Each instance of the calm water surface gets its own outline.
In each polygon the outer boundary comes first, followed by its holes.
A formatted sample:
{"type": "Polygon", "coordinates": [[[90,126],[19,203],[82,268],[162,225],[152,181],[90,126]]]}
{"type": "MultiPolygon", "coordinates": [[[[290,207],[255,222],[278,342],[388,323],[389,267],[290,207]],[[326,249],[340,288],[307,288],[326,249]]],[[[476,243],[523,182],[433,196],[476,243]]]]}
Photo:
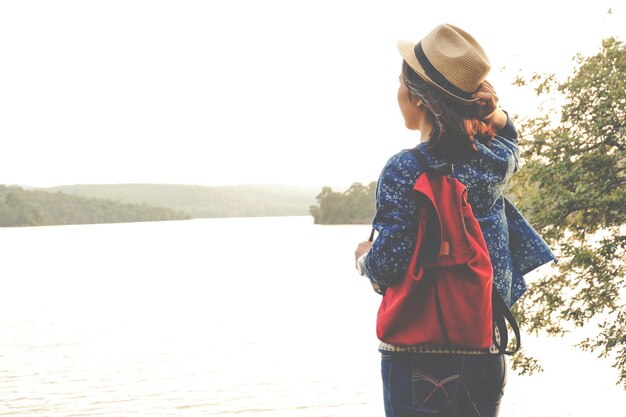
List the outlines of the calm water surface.
{"type": "MultiPolygon", "coordinates": [[[[174,222],[0,229],[0,250],[3,255],[0,279],[0,416],[316,416],[383,416],[374,324],[379,298],[353,269],[353,251],[357,241],[366,239],[370,230],[364,226],[313,226],[310,217],[214,219],[174,222]]],[[[546,372],[534,377],[520,377],[511,372],[500,416],[593,416],[626,408],[626,394],[613,384],[618,375],[606,362],[570,348],[571,340],[526,337],[526,346],[539,356],[546,372]]]]}

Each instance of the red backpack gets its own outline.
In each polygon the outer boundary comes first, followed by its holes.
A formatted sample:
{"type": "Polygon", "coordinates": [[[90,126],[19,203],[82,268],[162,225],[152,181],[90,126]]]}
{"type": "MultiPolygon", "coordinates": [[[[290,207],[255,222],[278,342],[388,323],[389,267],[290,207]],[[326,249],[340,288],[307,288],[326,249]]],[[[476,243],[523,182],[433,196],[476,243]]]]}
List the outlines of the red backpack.
{"type": "Polygon", "coordinates": [[[493,271],[488,250],[480,227],[467,200],[467,189],[461,182],[448,175],[453,172],[453,166],[449,164],[431,166],[416,148],[411,152],[417,157],[423,168],[413,187],[416,192],[419,210],[415,249],[405,276],[398,284],[386,288],[378,313],[377,322],[377,337],[387,343],[403,345],[427,344],[461,348],[488,349],[493,340],[500,353],[511,354],[516,352],[520,345],[519,329],[515,320],[493,283],[493,271]],[[507,320],[516,334],[516,348],[512,351],[506,351],[508,341],[507,320]],[[493,325],[498,327],[500,340],[494,339],[493,325]]]}

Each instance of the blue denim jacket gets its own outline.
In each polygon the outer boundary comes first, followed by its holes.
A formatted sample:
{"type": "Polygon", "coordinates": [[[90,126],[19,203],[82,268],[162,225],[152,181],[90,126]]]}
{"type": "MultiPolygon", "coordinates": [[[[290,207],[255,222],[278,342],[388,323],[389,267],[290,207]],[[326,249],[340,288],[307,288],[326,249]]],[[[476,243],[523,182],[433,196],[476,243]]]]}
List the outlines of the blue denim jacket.
{"type": "MultiPolygon", "coordinates": [[[[556,258],[548,246],[514,206],[503,195],[503,189],[519,165],[519,153],[516,129],[510,120],[487,145],[476,143],[478,151],[475,157],[469,162],[455,164],[453,176],[466,185],[468,200],[481,227],[490,255],[494,271],[494,284],[509,306],[515,303],[527,289],[523,275],[556,258]]],[[[415,198],[412,188],[421,170],[420,164],[411,152],[404,150],[391,157],[383,169],[378,182],[376,198],[377,211],[373,223],[378,235],[364,261],[364,273],[373,281],[382,285],[392,285],[404,276],[415,246],[417,210],[415,198]]],[[[430,164],[445,162],[436,158],[428,151],[426,142],[417,145],[430,164]]]]}

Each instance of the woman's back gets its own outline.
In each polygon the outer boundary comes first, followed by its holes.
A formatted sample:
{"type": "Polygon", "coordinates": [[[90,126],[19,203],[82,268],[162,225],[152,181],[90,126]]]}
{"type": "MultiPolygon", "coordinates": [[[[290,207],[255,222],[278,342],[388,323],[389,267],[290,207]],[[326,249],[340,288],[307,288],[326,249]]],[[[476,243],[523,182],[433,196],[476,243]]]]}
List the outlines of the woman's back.
{"type": "MultiPolygon", "coordinates": [[[[494,271],[494,283],[507,304],[512,306],[527,289],[522,275],[554,258],[549,248],[517,210],[503,195],[504,188],[517,168],[519,155],[517,144],[517,132],[511,121],[507,120],[506,124],[488,144],[477,143],[475,155],[468,161],[454,163],[454,176],[467,187],[468,200],[481,227],[491,258],[494,271]]],[[[404,274],[415,243],[416,223],[418,209],[412,187],[422,170],[420,164],[409,150],[404,150],[391,157],[381,172],[377,189],[377,212],[372,226],[380,232],[376,245],[371,248],[371,256],[366,265],[371,276],[384,278],[378,283],[385,285],[398,281],[404,274]]],[[[431,164],[450,162],[429,152],[429,144],[424,142],[417,147],[431,164]]]]}
{"type": "MultiPolygon", "coordinates": [[[[403,60],[397,99],[406,127],[420,132],[421,138],[418,148],[430,164],[453,162],[455,178],[465,185],[469,202],[483,234],[493,269],[493,280],[498,291],[510,307],[525,291],[523,274],[555,258],[546,244],[503,194],[506,185],[518,167],[517,133],[506,113],[497,106],[498,99],[492,86],[485,79],[490,68],[486,54],[474,38],[458,27],[445,24],[437,27],[417,43],[404,41],[397,43],[403,60]]],[[[435,414],[450,417],[470,415],[497,416],[505,375],[503,357],[463,350],[432,350],[430,344],[440,342],[439,338],[418,338],[419,344],[409,345],[387,340],[381,335],[382,371],[386,415],[423,416],[435,414]]],[[[359,242],[355,255],[357,269],[378,286],[389,287],[383,298],[386,305],[410,306],[412,301],[394,297],[395,290],[414,278],[408,270],[416,246],[416,240],[422,238],[418,224],[419,205],[414,186],[423,169],[416,155],[406,149],[391,157],[383,169],[378,181],[376,201],[377,209],[373,224],[378,233],[376,240],[359,242]]],[[[413,323],[420,332],[431,322],[411,308],[402,309],[403,320],[413,323]]],[[[416,295],[425,304],[437,301],[437,292],[428,299],[429,292],[416,295]]]]}

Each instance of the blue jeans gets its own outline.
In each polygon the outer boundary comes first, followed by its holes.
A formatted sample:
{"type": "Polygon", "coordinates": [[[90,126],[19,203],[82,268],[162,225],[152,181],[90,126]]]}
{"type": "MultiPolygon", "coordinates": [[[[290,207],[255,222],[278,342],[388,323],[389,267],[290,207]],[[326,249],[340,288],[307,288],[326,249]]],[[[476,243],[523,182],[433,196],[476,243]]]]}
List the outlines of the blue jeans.
{"type": "Polygon", "coordinates": [[[381,351],[382,357],[381,367],[383,386],[385,413],[387,417],[412,417],[436,415],[440,417],[494,417],[498,415],[499,407],[506,381],[506,363],[503,355],[463,355],[420,353],[401,353],[381,351]]]}

